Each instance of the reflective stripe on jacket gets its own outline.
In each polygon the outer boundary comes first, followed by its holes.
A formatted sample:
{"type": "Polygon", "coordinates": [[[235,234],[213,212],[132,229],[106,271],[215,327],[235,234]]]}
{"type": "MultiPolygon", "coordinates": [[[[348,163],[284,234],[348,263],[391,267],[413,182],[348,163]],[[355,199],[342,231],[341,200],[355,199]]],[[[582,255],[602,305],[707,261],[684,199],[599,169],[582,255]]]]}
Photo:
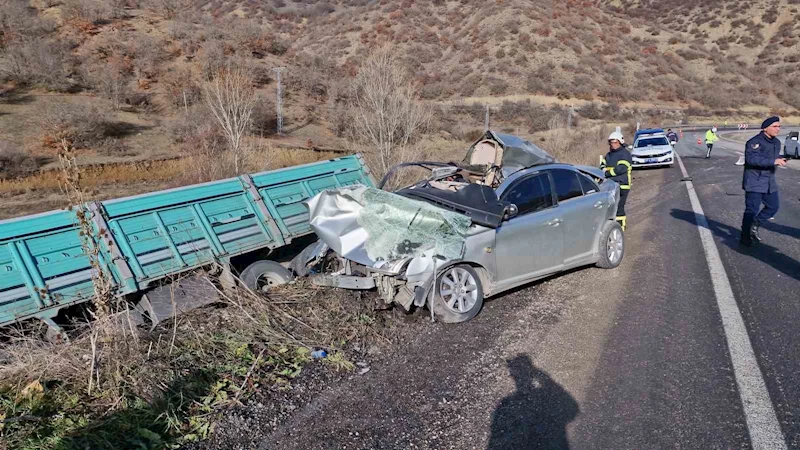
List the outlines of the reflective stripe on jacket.
{"type": "Polygon", "coordinates": [[[619,184],[621,189],[630,189],[632,180],[631,171],[632,173],[631,153],[622,146],[617,150],[612,150],[608,152],[602,160],[600,167],[604,172],[606,178],[612,179],[619,184]]]}

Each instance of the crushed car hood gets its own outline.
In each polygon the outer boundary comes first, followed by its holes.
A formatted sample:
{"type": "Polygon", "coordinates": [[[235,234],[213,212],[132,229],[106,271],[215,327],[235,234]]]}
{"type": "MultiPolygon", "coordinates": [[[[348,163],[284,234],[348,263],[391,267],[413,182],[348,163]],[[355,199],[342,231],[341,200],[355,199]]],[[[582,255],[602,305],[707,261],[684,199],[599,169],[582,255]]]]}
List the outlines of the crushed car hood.
{"type": "Polygon", "coordinates": [[[371,267],[379,268],[393,261],[427,255],[437,255],[449,260],[463,258],[464,246],[471,219],[465,215],[443,209],[427,203],[365,186],[355,186],[323,191],[307,201],[311,226],[321,240],[340,256],[371,267]]]}

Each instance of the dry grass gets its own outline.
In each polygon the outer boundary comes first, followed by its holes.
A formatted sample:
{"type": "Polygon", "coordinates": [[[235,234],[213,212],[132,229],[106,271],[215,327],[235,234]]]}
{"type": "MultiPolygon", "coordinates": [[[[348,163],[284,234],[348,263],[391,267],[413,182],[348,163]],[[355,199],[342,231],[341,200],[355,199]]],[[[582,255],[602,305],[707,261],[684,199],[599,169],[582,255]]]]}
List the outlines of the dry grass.
{"type": "MultiPolygon", "coordinates": [[[[185,160],[168,160],[166,161],[148,161],[129,164],[109,165],[82,169],[82,181],[85,188],[93,189],[112,184],[129,184],[145,180],[156,181],[161,181],[174,179],[185,172],[187,164],[185,160]]],[[[28,177],[16,179],[0,180],[0,194],[19,194],[33,190],[42,191],[59,191],[60,176],[57,171],[46,171],[28,177]]]]}
{"type": "Polygon", "coordinates": [[[607,125],[596,125],[576,127],[571,129],[563,128],[557,128],[540,134],[537,144],[562,162],[579,165],[597,166],[599,161],[599,155],[604,155],[608,150],[607,136],[615,127],[607,125]]]}
{"type": "MultiPolygon", "coordinates": [[[[98,200],[104,200],[142,194],[159,190],[177,187],[212,179],[204,179],[200,177],[200,169],[219,166],[219,159],[210,158],[204,161],[198,158],[177,160],[141,162],[128,164],[115,164],[83,168],[84,177],[82,182],[88,191],[98,200]]],[[[57,172],[49,171],[22,178],[0,181],[0,220],[57,209],[64,208],[66,204],[59,189],[57,172]]],[[[245,160],[245,167],[248,172],[253,173],[335,158],[343,156],[341,153],[323,152],[301,149],[275,148],[264,144],[260,150],[247,152],[245,160]]],[[[216,179],[223,178],[228,175],[221,174],[216,179]]]]}
{"type": "Polygon", "coordinates": [[[276,147],[268,143],[261,143],[250,148],[245,154],[244,160],[246,169],[250,172],[254,172],[277,169],[316,162],[332,159],[344,156],[340,153],[302,149],[276,147]]]}
{"type": "MultiPolygon", "coordinates": [[[[212,431],[216,413],[244,400],[257,391],[267,392],[285,385],[298,376],[310,361],[310,348],[325,348],[340,361],[347,363],[347,348],[356,345],[362,349],[389,342],[380,332],[384,324],[367,302],[358,302],[331,291],[304,285],[282,287],[265,297],[241,287],[227,292],[219,291],[218,305],[180,316],[149,332],[127,326],[124,319],[95,322],[74,331],[69,345],[54,345],[27,334],[18,333],[7,337],[7,344],[1,349],[0,377],[0,415],[12,420],[0,427],[0,435],[13,448],[154,448],[206,438],[212,431]],[[98,326],[105,328],[104,339],[96,340],[98,326]]],[[[338,368],[353,366],[338,363],[338,368]]]]}
{"type": "MultiPolygon", "coordinates": [[[[202,157],[155,161],[145,161],[123,164],[112,164],[82,168],[82,182],[85,188],[95,189],[111,185],[125,184],[126,185],[147,182],[159,183],[173,180],[177,186],[184,180],[191,180],[200,166],[219,165],[219,158],[225,158],[224,153],[208,159],[202,157]]],[[[277,148],[271,145],[266,144],[258,147],[249,149],[245,155],[245,168],[250,172],[269,170],[331,159],[344,156],[338,153],[300,149],[277,148]]],[[[58,171],[47,171],[21,178],[0,180],[0,195],[18,195],[33,191],[44,191],[59,192],[59,178],[58,171]]],[[[229,175],[224,175],[214,179],[218,179],[229,175]]]]}

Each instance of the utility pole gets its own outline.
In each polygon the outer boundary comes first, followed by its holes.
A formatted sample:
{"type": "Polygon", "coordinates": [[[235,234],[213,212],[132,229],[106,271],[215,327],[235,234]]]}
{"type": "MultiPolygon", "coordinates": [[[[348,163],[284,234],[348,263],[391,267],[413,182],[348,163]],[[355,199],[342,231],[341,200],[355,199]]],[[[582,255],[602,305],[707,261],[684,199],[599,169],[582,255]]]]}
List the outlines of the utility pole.
{"type": "Polygon", "coordinates": [[[489,129],[489,106],[487,103],[485,106],[485,131],[488,131],[489,129]]]}
{"type": "Polygon", "coordinates": [[[273,68],[273,71],[276,73],[277,87],[276,111],[277,123],[276,131],[278,135],[283,135],[283,126],[282,103],[282,85],[281,72],[286,69],[283,67],[279,67],[277,68],[273,68]]]}
{"type": "Polygon", "coordinates": [[[571,129],[572,123],[572,119],[574,110],[574,106],[572,103],[568,111],[567,129],[571,129]]]}

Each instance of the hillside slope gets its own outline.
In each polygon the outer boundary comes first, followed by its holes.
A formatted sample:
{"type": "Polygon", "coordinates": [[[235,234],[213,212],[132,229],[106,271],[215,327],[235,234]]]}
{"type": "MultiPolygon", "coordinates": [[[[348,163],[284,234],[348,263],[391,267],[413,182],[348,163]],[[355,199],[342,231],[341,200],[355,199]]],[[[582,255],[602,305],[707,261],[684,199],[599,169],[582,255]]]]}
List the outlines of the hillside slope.
{"type": "Polygon", "coordinates": [[[299,145],[311,140],[334,146],[343,144],[337,137],[347,125],[343,111],[353,76],[370,50],[387,44],[403,57],[419,84],[422,97],[435,103],[515,99],[582,104],[591,100],[631,107],[736,113],[732,110],[787,113],[800,107],[795,74],[800,67],[800,57],[796,54],[800,23],[794,23],[798,0],[758,0],[745,6],[733,0],[704,1],[702,8],[687,0],[666,3],[653,0],[570,1],[480,0],[443,1],[387,0],[317,1],[277,0],[0,0],[0,75],[5,81],[0,93],[0,139],[29,151],[45,150],[56,141],[48,129],[66,120],[92,123],[88,118],[102,109],[105,122],[118,125],[85,142],[100,161],[171,154],[187,146],[194,148],[207,114],[202,111],[201,84],[231,60],[255,73],[259,97],[254,135],[266,136],[274,132],[275,67],[284,67],[286,124],[299,145]]]}

